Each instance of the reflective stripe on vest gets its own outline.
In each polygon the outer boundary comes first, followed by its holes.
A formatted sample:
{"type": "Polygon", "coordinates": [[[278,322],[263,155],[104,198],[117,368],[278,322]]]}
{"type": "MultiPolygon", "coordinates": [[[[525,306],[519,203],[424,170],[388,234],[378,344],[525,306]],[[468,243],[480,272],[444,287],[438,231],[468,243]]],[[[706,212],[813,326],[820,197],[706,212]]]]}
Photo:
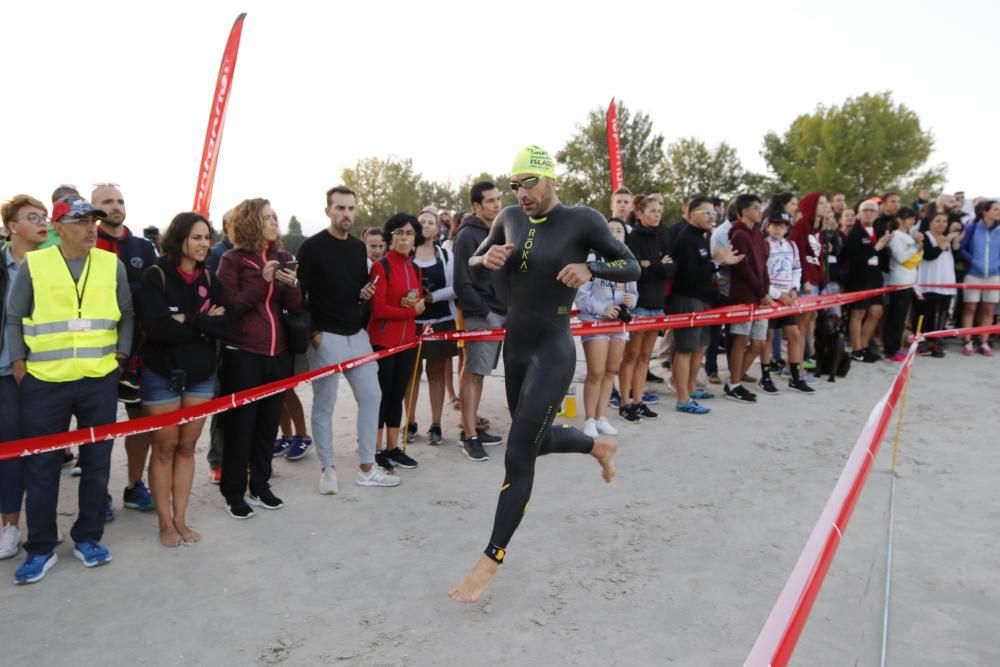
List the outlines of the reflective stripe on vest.
{"type": "Polygon", "coordinates": [[[27,370],[35,378],[49,382],[67,382],[89,377],[103,377],[117,368],[115,356],[118,341],[117,328],[121,315],[117,301],[117,281],[118,259],[114,254],[92,248],[78,283],[73,278],[59,248],[51,247],[28,253],[26,257],[33,284],[33,308],[31,316],[23,319],[24,340],[28,349],[27,370]]]}

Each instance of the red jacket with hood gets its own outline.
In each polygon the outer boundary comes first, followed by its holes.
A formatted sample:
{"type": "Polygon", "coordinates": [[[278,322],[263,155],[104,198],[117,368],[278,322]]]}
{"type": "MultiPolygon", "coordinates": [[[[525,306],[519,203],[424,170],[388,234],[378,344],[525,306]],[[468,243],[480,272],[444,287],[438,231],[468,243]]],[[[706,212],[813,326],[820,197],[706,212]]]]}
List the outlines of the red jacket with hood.
{"type": "Polygon", "coordinates": [[[391,347],[416,341],[416,308],[401,307],[401,299],[406,296],[410,290],[415,290],[418,296],[423,296],[422,272],[415,266],[410,258],[390,249],[383,258],[373,263],[369,276],[370,280],[379,279],[375,284],[375,293],[371,300],[371,316],[367,330],[371,344],[381,347],[391,347]],[[389,275],[387,279],[383,261],[389,263],[389,275]]]}
{"type": "Polygon", "coordinates": [[[822,230],[815,228],[816,212],[819,198],[824,195],[819,192],[811,192],[800,199],[799,205],[800,217],[791,230],[790,239],[798,248],[802,266],[802,284],[809,283],[814,286],[814,293],[826,286],[825,255],[823,251],[822,230]]]}
{"type": "Polygon", "coordinates": [[[297,314],[302,308],[301,290],[297,287],[289,287],[275,278],[268,282],[262,278],[262,269],[268,260],[288,261],[294,258],[286,251],[277,249],[274,243],[266,243],[265,248],[259,252],[236,248],[227,251],[222,257],[217,274],[225,292],[227,313],[231,323],[225,343],[244,351],[273,357],[284,351],[286,347],[282,310],[297,314]]]}

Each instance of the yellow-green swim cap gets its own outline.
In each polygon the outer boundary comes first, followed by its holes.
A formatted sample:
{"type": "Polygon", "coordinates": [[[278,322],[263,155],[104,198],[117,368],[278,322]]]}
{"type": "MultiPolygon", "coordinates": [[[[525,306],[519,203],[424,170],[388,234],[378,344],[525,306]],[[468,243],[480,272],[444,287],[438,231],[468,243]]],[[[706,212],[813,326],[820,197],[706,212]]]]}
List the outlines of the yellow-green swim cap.
{"type": "Polygon", "coordinates": [[[515,157],[511,172],[512,175],[519,174],[531,174],[544,177],[555,178],[555,164],[551,156],[543,149],[535,145],[531,145],[520,151],[515,157]]]}

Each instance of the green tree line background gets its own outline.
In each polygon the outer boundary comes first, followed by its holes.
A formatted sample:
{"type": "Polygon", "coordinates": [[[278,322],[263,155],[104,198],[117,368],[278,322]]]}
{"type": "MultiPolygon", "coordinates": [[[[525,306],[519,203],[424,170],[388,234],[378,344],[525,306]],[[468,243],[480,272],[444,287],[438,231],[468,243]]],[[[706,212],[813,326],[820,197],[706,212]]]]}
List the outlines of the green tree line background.
{"type": "MultiPolygon", "coordinates": [[[[683,197],[695,193],[727,199],[740,192],[752,191],[764,197],[778,191],[844,193],[850,203],[891,189],[900,192],[908,202],[924,186],[935,192],[945,182],[946,164],[926,164],[935,144],[930,130],[923,128],[916,112],[893,101],[890,90],[849,98],[837,106],[818,105],[812,112],[799,115],[783,133],[769,132],[763,137],[761,152],[769,173],[753,173],[743,166],[734,148],[724,141],[712,147],[695,137],[683,137],[667,145],[648,114],[617,103],[624,183],[635,193],[660,192],[665,198],[664,220],[669,223],[678,218],[683,197]]],[[[469,209],[468,192],[474,181],[493,180],[503,189],[510,175],[480,173],[455,184],[425,179],[409,158],[366,157],[342,172],[342,181],[359,194],[355,233],[368,226],[380,226],[393,214],[400,211],[415,213],[429,205],[452,211],[469,209]]],[[[566,144],[555,155],[558,164],[557,183],[561,200],[568,204],[586,205],[607,213],[610,196],[610,172],[605,123],[605,107],[592,108],[566,144]]],[[[298,220],[293,217],[284,242],[293,252],[304,238],[298,220]]]]}

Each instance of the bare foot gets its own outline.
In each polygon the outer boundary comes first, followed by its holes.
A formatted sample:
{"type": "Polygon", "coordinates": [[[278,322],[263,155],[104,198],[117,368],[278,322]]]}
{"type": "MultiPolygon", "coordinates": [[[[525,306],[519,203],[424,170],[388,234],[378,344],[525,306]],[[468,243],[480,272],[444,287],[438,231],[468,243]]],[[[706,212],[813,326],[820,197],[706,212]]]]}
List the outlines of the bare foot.
{"type": "Polygon", "coordinates": [[[449,590],[448,595],[454,600],[465,603],[472,603],[478,601],[488,586],[497,575],[499,564],[485,555],[482,555],[476,565],[464,579],[449,590]]]}
{"type": "Polygon", "coordinates": [[[172,524],[165,527],[161,527],[159,531],[159,538],[163,546],[172,548],[180,545],[183,541],[181,536],[172,524]]]}
{"type": "Polygon", "coordinates": [[[606,437],[599,437],[594,440],[591,455],[598,460],[602,468],[602,476],[605,481],[609,483],[613,480],[616,474],[616,468],[613,460],[618,450],[618,443],[614,438],[606,437]]]}
{"type": "Polygon", "coordinates": [[[179,523],[175,521],[175,527],[177,531],[183,539],[184,542],[193,543],[200,541],[201,534],[187,526],[186,523],[179,523]]]}

